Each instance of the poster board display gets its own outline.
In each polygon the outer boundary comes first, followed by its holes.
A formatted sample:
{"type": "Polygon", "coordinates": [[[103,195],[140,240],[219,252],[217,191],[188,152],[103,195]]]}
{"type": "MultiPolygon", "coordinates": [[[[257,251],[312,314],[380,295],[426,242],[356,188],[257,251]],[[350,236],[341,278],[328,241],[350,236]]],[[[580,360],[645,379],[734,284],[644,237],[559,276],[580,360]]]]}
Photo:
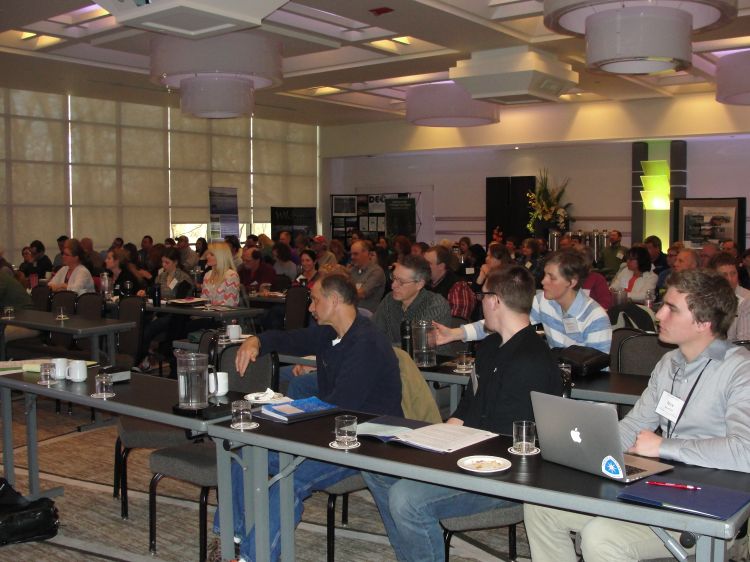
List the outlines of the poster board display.
{"type": "Polygon", "coordinates": [[[704,244],[709,242],[717,245],[724,241],[729,240],[744,242],[745,238],[746,214],[746,198],[719,198],[713,199],[693,198],[678,198],[673,201],[673,231],[675,239],[684,241],[688,248],[697,249],[702,248],[704,244]]]}
{"type": "Polygon", "coordinates": [[[416,199],[408,193],[389,193],[346,195],[331,195],[331,237],[341,240],[348,248],[351,242],[351,235],[354,230],[360,230],[365,237],[375,241],[380,237],[385,236],[390,238],[398,234],[405,234],[411,238],[415,238],[418,228],[418,220],[416,212],[416,199]],[[389,228],[388,215],[388,209],[390,205],[392,209],[393,218],[389,228]]]}
{"type": "Polygon", "coordinates": [[[316,225],[317,221],[317,209],[314,207],[271,207],[271,224],[272,238],[277,241],[279,232],[286,230],[292,232],[292,239],[299,234],[309,237],[315,235],[317,229],[316,225]]]}

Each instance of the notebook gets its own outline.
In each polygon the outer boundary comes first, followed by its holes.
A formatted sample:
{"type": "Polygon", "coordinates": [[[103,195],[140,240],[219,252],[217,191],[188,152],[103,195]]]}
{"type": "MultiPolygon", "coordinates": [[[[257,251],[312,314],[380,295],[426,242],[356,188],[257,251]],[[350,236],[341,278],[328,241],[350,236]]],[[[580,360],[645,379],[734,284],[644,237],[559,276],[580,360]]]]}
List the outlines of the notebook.
{"type": "Polygon", "coordinates": [[[614,405],[580,401],[531,391],[531,397],[537,428],[537,432],[542,457],[549,461],[625,483],[632,482],[651,475],[670,470],[672,466],[647,458],[623,453],[621,443],[616,409],[614,405]]]}

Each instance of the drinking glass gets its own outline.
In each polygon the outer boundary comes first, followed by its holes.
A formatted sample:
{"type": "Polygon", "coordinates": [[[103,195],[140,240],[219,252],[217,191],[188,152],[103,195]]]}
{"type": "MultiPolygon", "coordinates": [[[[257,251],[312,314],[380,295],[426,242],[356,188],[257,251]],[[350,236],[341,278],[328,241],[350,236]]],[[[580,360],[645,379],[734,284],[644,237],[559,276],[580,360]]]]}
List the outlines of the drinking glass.
{"type": "Polygon", "coordinates": [[[8,319],[13,319],[15,314],[14,307],[12,306],[5,306],[3,310],[3,318],[8,319]]]}
{"type": "Polygon", "coordinates": [[[561,376],[563,384],[563,397],[570,397],[570,392],[572,385],[572,365],[564,361],[559,361],[558,366],[561,376]]]}
{"type": "Polygon", "coordinates": [[[535,452],[536,430],[535,423],[532,421],[513,421],[513,450],[516,454],[525,455],[532,454],[535,452]]]}
{"type": "Polygon", "coordinates": [[[115,396],[113,389],[113,382],[111,374],[101,372],[95,376],[95,392],[92,397],[106,400],[115,396]]]}
{"type": "Polygon", "coordinates": [[[132,295],[133,293],[133,285],[132,281],[128,280],[127,282],[126,280],[123,286],[123,291],[124,295],[132,295]]]}
{"type": "Polygon", "coordinates": [[[231,428],[243,431],[253,429],[258,426],[258,423],[252,421],[252,402],[248,400],[237,400],[232,402],[232,415],[231,428]]]}
{"type": "Polygon", "coordinates": [[[341,415],[335,417],[335,429],[336,447],[346,449],[354,447],[358,445],[357,434],[357,417],[352,415],[341,415]]]}
{"type": "Polygon", "coordinates": [[[54,379],[55,366],[54,363],[42,363],[40,366],[40,375],[39,379],[38,384],[46,386],[50,386],[57,383],[54,379]]]}
{"type": "Polygon", "coordinates": [[[474,359],[469,351],[458,351],[456,358],[456,371],[463,372],[469,372],[472,370],[474,363],[474,359]]]}
{"type": "Polygon", "coordinates": [[[58,314],[56,317],[56,320],[65,320],[69,318],[66,314],[65,311],[65,307],[59,307],[58,314]]]}

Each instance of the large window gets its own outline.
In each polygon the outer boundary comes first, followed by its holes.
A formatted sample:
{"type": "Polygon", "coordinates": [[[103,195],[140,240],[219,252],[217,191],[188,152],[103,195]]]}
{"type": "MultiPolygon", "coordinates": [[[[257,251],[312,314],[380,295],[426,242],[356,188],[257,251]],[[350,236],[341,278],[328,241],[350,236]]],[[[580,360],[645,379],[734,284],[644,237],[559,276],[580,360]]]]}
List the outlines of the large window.
{"type": "Polygon", "coordinates": [[[56,253],[55,239],[61,234],[93,238],[96,249],[106,248],[117,235],[138,245],[143,234],[151,234],[155,241],[185,233],[193,240],[205,235],[209,216],[209,186],[236,188],[241,235],[270,231],[270,206],[317,206],[318,152],[316,126],[250,119],[210,120],[192,118],[170,108],[32,92],[0,89],[0,243],[9,262],[20,263],[20,249],[34,239],[43,240],[51,256],[56,253]]]}

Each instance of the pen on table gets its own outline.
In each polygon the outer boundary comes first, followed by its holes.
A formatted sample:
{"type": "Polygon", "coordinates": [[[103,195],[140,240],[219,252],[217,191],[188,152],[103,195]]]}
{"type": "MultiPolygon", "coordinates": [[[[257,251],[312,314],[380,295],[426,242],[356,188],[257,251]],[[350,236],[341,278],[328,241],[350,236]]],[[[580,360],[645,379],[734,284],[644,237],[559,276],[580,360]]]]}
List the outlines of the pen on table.
{"type": "Polygon", "coordinates": [[[702,489],[698,486],[686,484],[676,483],[657,481],[647,481],[646,484],[649,485],[667,487],[693,491],[700,490],[702,489]]]}

